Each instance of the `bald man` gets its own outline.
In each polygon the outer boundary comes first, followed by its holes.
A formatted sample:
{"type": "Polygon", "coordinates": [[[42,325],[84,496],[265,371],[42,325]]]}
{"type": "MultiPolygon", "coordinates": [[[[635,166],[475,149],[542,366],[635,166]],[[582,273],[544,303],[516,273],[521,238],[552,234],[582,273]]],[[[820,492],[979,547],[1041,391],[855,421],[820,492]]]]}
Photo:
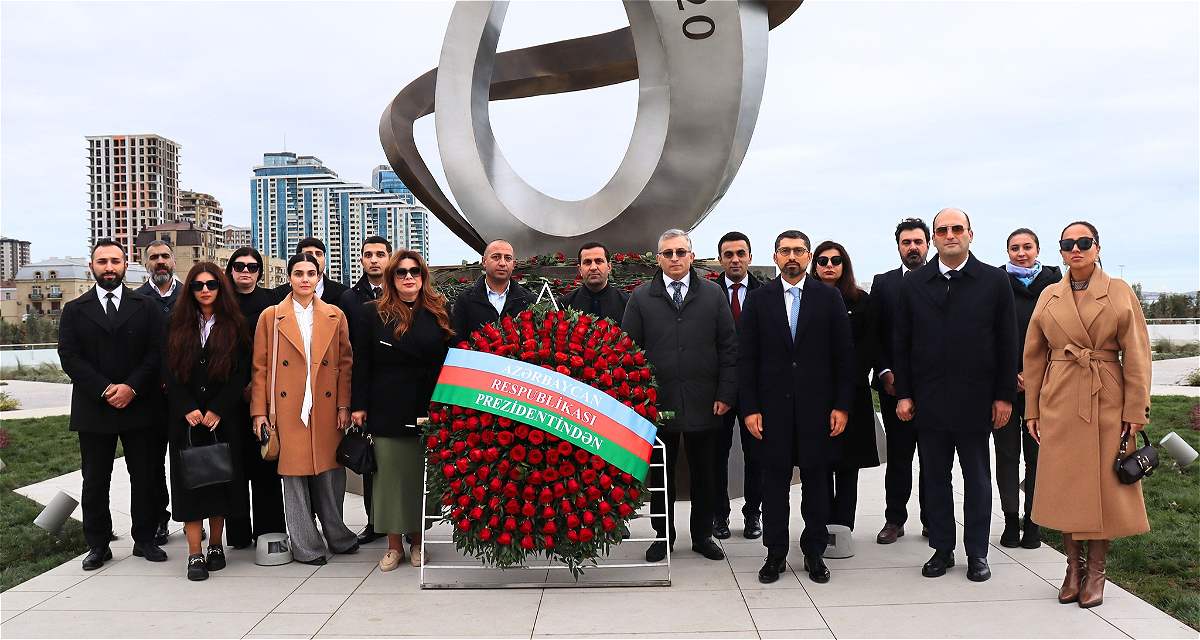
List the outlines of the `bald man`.
{"type": "Polygon", "coordinates": [[[502,239],[495,239],[488,244],[481,258],[484,271],[472,287],[462,292],[454,303],[451,315],[451,326],[455,333],[455,341],[468,340],[471,333],[484,325],[498,321],[502,317],[514,317],[536,301],[536,296],[511,278],[516,261],[511,243],[502,239]]]}

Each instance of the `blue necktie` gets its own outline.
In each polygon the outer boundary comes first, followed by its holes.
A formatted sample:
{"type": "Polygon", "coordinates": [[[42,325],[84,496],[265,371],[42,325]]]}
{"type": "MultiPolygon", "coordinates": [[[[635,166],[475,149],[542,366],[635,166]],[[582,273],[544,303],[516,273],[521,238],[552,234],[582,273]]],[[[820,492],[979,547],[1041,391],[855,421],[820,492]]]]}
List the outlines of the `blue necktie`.
{"type": "Polygon", "coordinates": [[[676,281],[671,283],[673,290],[672,299],[677,310],[682,307],[683,300],[681,292],[682,286],[681,282],[676,281]]]}
{"type": "Polygon", "coordinates": [[[800,289],[797,287],[792,287],[789,290],[793,298],[789,314],[789,323],[791,332],[791,336],[794,342],[796,335],[797,324],[798,318],[798,310],[800,302],[800,289]]]}

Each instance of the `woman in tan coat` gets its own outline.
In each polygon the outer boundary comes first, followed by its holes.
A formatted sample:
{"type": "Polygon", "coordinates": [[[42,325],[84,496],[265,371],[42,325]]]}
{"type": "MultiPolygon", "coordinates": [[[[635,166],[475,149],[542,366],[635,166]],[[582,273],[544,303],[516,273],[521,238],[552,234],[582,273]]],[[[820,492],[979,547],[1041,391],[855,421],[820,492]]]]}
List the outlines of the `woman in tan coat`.
{"type": "Polygon", "coordinates": [[[289,260],[288,272],[292,290],[279,304],[261,313],[255,333],[251,410],[256,436],[273,421],[277,427],[280,446],[278,469],[283,479],[285,518],[295,560],[309,564],[324,565],[326,546],[333,553],[354,553],[359,549],[356,537],[343,522],[343,505],[346,478],[343,468],[335,460],[336,449],[350,420],[349,414],[352,355],[347,322],[341,311],[313,295],[321,277],[317,258],[301,253],[289,260]],[[313,522],[313,512],[321,521],[325,542],[313,522]]]}
{"type": "Polygon", "coordinates": [[[1149,421],[1151,358],[1148,333],[1139,300],[1125,281],[1107,276],[1098,265],[1100,248],[1097,229],[1088,222],[1076,222],[1065,227],[1059,247],[1070,276],[1046,288],[1040,296],[1029,325],[1023,357],[1027,428],[1040,445],[1032,518],[1039,524],[1062,531],[1068,567],[1058,600],[1064,604],[1077,601],[1083,608],[1102,604],[1108,539],[1144,533],[1149,529],[1140,483],[1129,485],[1120,484],[1113,468],[1124,433],[1137,432],[1149,421]],[[1090,541],[1085,556],[1084,541],[1090,541]]]}

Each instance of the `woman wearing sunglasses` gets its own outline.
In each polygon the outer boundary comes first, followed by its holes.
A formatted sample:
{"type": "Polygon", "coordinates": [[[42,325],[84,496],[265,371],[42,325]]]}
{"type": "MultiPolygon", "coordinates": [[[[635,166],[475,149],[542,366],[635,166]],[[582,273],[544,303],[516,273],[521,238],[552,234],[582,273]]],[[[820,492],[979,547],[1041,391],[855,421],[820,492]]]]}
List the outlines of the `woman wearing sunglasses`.
{"type": "Polygon", "coordinates": [[[207,579],[209,571],[224,569],[226,562],[221,542],[225,517],[243,512],[248,499],[238,466],[234,465],[234,481],[191,489],[185,488],[179,454],[191,442],[208,445],[213,440],[229,443],[234,460],[239,459],[242,445],[241,432],[246,429],[242,398],[250,367],[250,338],[243,318],[231,293],[232,287],[217,265],[211,262],[201,262],[192,267],[182,285],[182,292],[176,303],[167,337],[164,374],[169,400],[168,432],[172,489],[172,517],[183,522],[189,549],[187,578],[194,581],[207,579]],[[203,521],[209,519],[211,537],[206,556],[201,552],[203,521]]]}
{"type": "Polygon", "coordinates": [[[843,525],[853,530],[856,512],[859,469],[879,466],[879,460],[876,439],[875,415],[869,382],[876,345],[875,311],[869,294],[857,285],[848,253],[840,243],[825,240],[814,249],[810,273],[824,284],[837,288],[841,293],[849,315],[855,352],[855,389],[853,403],[848,423],[842,435],[842,459],[829,466],[829,481],[831,506],[829,524],[843,525]]]}
{"type": "Polygon", "coordinates": [[[403,249],[392,254],[386,266],[381,296],[364,306],[361,329],[356,329],[352,420],[372,435],[377,470],[373,476],[372,514],[375,531],[388,534],[388,549],[379,564],[382,571],[393,571],[405,559],[404,534],[410,535],[409,557],[411,565],[420,567],[426,559],[422,552],[422,502],[425,467],[425,446],[419,435],[418,420],[428,415],[431,397],[453,336],[445,298],[435,290],[427,268],[419,253],[403,249]]]}
{"type": "Polygon", "coordinates": [[[1042,291],[1030,321],[1024,351],[1025,418],[1030,435],[1040,443],[1032,517],[1038,524],[1062,531],[1068,569],[1058,597],[1061,603],[1077,602],[1085,608],[1102,604],[1108,539],[1147,532],[1149,527],[1140,483],[1121,484],[1113,468],[1124,434],[1140,432],[1150,417],[1151,356],[1148,333],[1139,300],[1127,282],[1107,275],[1100,266],[1099,232],[1089,222],[1073,222],[1062,231],[1059,248],[1069,276],[1042,291]]]}

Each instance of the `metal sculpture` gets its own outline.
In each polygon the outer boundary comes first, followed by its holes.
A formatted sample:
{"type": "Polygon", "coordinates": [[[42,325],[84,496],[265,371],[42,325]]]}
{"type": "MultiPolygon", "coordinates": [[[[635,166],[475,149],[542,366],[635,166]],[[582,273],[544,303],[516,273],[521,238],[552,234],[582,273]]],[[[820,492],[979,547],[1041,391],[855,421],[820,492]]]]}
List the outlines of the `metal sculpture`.
{"type": "Polygon", "coordinates": [[[773,1],[627,0],[624,5],[631,26],[606,33],[501,53],[495,51],[508,2],[457,2],[450,18],[438,68],[424,74],[399,92],[382,116],[379,134],[390,163],[415,196],[468,245],[482,252],[488,239],[504,237],[525,253],[572,252],[583,240],[598,240],[618,252],[644,252],[667,227],[694,228],[722,198],[744,158],[757,117],[765,81],[768,31],[792,15],[803,0],[773,1]],[[488,113],[488,101],[567,92],[604,86],[639,79],[639,104],[633,132],[623,161],[607,184],[590,197],[572,202],[553,198],[530,186],[512,169],[494,139],[488,113]],[[412,124],[432,112],[436,101],[435,129],[448,184],[465,212],[460,213],[442,192],[416,148],[412,124]]]}

